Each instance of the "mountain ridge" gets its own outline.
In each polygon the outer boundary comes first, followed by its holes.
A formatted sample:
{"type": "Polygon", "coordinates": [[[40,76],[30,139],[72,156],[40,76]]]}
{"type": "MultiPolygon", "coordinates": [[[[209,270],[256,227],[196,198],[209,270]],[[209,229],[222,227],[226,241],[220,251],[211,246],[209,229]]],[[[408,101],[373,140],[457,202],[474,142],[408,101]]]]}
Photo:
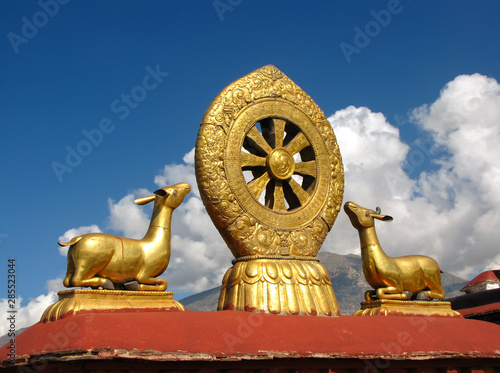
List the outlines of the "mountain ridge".
{"type": "MultiPolygon", "coordinates": [[[[321,263],[327,270],[330,276],[341,314],[344,315],[350,315],[360,309],[360,304],[364,299],[364,291],[371,289],[366,281],[362,269],[361,256],[352,254],[342,255],[329,252],[321,252],[317,256],[321,263]]],[[[190,296],[179,301],[189,310],[204,311],[216,311],[221,286],[219,286],[190,296]]],[[[448,298],[460,295],[459,290],[466,285],[468,281],[449,273],[445,272],[441,275],[442,283],[448,298]]]]}

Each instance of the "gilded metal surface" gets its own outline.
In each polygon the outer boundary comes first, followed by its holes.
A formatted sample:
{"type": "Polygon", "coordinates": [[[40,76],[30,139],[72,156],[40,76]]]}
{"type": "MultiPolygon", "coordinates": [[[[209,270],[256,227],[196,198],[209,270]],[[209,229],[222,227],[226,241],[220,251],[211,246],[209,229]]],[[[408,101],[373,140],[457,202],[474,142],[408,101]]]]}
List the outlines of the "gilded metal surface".
{"type": "Polygon", "coordinates": [[[421,299],[442,299],[446,296],[441,283],[439,264],[433,259],[426,256],[414,255],[399,257],[390,257],[384,253],[379,243],[374,226],[374,219],[386,221],[391,221],[392,217],[381,214],[379,208],[375,211],[364,208],[352,202],[346,202],[344,208],[352,224],[358,231],[360,239],[363,271],[367,282],[376,290],[365,292],[365,300],[369,302],[375,294],[378,299],[389,299],[404,300],[412,298],[421,299]]]}
{"type": "Polygon", "coordinates": [[[438,302],[422,301],[407,301],[382,299],[380,300],[374,300],[366,301],[361,303],[361,309],[355,312],[352,316],[438,316],[464,318],[461,314],[451,308],[451,303],[442,301],[438,302]]]}
{"type": "Polygon", "coordinates": [[[165,187],[154,192],[154,195],[136,199],[136,203],[141,205],[154,201],[154,206],[151,221],[147,232],[142,240],[131,239],[100,233],[93,233],[75,237],[69,243],[58,243],[62,246],[70,246],[68,253],[67,273],[64,280],[64,287],[77,286],[108,289],[123,288],[142,291],[164,291],[167,287],[167,280],[160,278],[155,278],[165,271],[169,263],[170,255],[170,233],[172,213],[182,202],[184,198],[190,191],[190,186],[186,183],[180,183],[169,187],[165,187]]]}
{"type": "Polygon", "coordinates": [[[288,260],[275,257],[264,258],[260,257],[242,257],[234,261],[234,266],[227,271],[224,277],[218,305],[218,310],[233,309],[255,312],[263,312],[279,314],[304,315],[336,316],[340,315],[335,295],[332,288],[330,278],[325,268],[319,263],[318,259],[310,257],[292,257],[288,260]]]}
{"type": "Polygon", "coordinates": [[[106,290],[82,289],[72,289],[58,292],[59,301],[53,304],[46,309],[41,318],[40,322],[49,322],[57,320],[70,315],[85,311],[98,311],[123,309],[146,310],[171,310],[184,311],[185,307],[180,303],[173,299],[173,292],[141,291],[128,291],[106,290]]]}
{"type": "Polygon", "coordinates": [[[196,146],[196,174],[202,199],[212,220],[221,233],[235,257],[250,255],[316,255],[322,243],[333,224],[341,207],[344,185],[342,161],[335,136],[327,119],[314,101],[276,67],[268,65],[253,72],[231,84],[216,97],[206,112],[201,125],[196,146]]]}
{"type": "Polygon", "coordinates": [[[291,256],[305,256],[312,260],[319,250],[341,207],[344,185],[342,161],[334,133],[324,114],[311,98],[276,67],[269,65],[256,70],[226,87],[214,100],[204,115],[197,140],[195,159],[196,175],[201,197],[212,220],[236,258],[255,256],[261,259],[254,264],[239,261],[225,276],[219,309],[229,308],[259,310],[267,312],[312,314],[317,313],[337,315],[338,309],[328,275],[317,262],[310,264],[292,262],[291,256]],[[303,294],[314,307],[295,305],[293,297],[303,294]],[[239,276],[251,268],[257,277],[239,276]],[[284,294],[292,294],[290,300],[284,294]],[[324,303],[330,305],[323,310],[324,303]]]}

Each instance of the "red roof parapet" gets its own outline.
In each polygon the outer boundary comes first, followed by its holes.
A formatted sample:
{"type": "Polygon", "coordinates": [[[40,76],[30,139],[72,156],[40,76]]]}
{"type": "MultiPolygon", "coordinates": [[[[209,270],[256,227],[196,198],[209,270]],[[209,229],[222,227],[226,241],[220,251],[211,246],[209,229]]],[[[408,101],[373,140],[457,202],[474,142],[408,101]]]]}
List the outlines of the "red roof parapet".
{"type": "Polygon", "coordinates": [[[17,337],[14,344],[16,358],[14,362],[9,359],[10,348],[9,343],[0,349],[3,367],[11,367],[13,371],[18,367],[44,364],[55,369],[78,362],[83,369],[90,364],[95,367],[115,367],[126,360],[130,370],[134,364],[145,364],[152,369],[181,369],[185,361],[202,368],[221,368],[231,361],[231,367],[247,367],[244,362],[257,361],[268,367],[279,367],[279,361],[314,367],[324,366],[337,367],[342,366],[360,370],[383,359],[384,365],[414,367],[426,362],[426,366],[445,367],[477,366],[500,367],[500,326],[480,321],[456,318],[379,316],[367,317],[344,316],[335,318],[327,317],[286,316],[236,311],[202,312],[191,311],[179,312],[135,312],[121,311],[84,312],[49,323],[37,323],[17,337]]]}
{"type": "Polygon", "coordinates": [[[459,291],[464,292],[467,294],[480,291],[495,289],[500,288],[500,270],[490,270],[481,273],[468,283],[465,287],[459,291]]]}

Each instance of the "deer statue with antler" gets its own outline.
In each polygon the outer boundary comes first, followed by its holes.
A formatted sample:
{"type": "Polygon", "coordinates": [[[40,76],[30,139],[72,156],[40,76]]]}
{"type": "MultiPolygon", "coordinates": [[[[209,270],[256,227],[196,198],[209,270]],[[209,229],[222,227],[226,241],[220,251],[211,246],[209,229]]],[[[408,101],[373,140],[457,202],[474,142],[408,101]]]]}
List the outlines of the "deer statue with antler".
{"type": "Polygon", "coordinates": [[[419,255],[413,255],[398,257],[391,257],[385,254],[381,247],[376,234],[374,223],[374,219],[385,221],[393,221],[391,216],[381,214],[381,210],[377,207],[376,211],[364,208],[352,202],[346,202],[344,208],[354,228],[358,230],[360,239],[363,271],[368,284],[376,289],[365,292],[365,300],[370,301],[375,294],[378,299],[394,299],[398,300],[415,299],[421,300],[428,299],[443,299],[445,295],[441,282],[441,273],[438,263],[430,257],[419,255]]]}

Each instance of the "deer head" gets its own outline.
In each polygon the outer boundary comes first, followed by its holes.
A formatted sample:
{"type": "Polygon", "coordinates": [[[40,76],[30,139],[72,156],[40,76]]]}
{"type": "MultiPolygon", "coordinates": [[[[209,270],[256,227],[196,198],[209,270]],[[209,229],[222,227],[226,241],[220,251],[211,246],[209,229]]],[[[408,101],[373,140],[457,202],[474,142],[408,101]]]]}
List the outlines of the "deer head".
{"type": "Polygon", "coordinates": [[[381,214],[381,210],[378,206],[375,211],[370,209],[367,209],[352,202],[345,202],[344,209],[350,220],[354,228],[358,230],[369,228],[374,226],[374,219],[386,221],[391,221],[394,219],[390,216],[381,214]]]}

